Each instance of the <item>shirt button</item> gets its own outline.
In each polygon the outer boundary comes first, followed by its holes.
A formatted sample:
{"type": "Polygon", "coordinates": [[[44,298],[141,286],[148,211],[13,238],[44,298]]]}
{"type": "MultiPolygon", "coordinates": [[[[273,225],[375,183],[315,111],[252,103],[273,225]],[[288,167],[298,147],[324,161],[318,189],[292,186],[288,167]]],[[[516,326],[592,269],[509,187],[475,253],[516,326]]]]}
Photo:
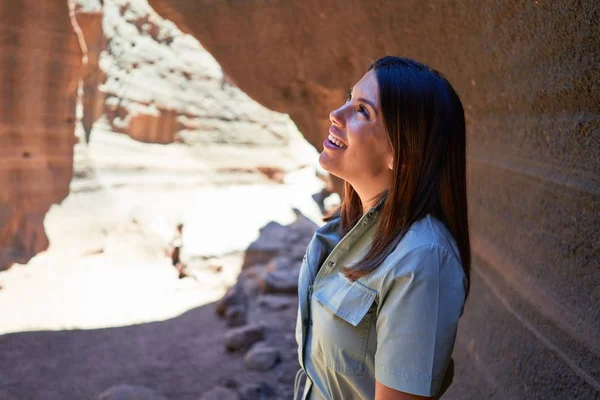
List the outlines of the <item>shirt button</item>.
{"type": "Polygon", "coordinates": [[[310,326],[313,326],[313,322],[311,318],[310,322],[310,326]]]}
{"type": "Polygon", "coordinates": [[[332,260],[328,262],[328,264],[331,268],[332,267],[335,265],[335,261],[332,260]]]}

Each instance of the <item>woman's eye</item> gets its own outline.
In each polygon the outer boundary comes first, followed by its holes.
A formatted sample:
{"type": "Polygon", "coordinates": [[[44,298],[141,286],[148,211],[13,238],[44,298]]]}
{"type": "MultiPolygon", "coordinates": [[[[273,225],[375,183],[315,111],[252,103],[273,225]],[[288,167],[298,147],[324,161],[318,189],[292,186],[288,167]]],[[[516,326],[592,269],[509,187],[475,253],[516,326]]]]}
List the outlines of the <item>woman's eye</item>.
{"type": "MultiPolygon", "coordinates": [[[[366,118],[369,118],[369,115],[367,110],[364,106],[360,105],[359,106],[356,111],[363,114],[366,118]]],[[[348,91],[346,98],[345,103],[348,103],[352,98],[352,96],[351,91],[348,91]]]]}
{"type": "Polygon", "coordinates": [[[357,110],[357,111],[362,113],[363,114],[368,118],[369,116],[368,112],[366,108],[364,106],[360,105],[357,110]]]}

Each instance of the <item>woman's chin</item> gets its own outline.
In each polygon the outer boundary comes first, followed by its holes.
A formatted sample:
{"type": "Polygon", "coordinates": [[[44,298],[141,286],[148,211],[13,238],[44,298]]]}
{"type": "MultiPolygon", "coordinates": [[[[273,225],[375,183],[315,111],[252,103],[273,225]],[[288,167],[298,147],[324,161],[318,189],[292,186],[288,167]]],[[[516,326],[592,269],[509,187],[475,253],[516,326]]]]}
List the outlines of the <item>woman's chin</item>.
{"type": "Polygon", "coordinates": [[[329,173],[341,179],[343,179],[340,175],[340,168],[336,167],[336,166],[324,151],[319,157],[319,163],[322,168],[329,173]]]}
{"type": "Polygon", "coordinates": [[[330,171],[331,165],[331,161],[325,151],[323,151],[320,155],[318,159],[318,161],[321,167],[325,170],[330,173],[332,173],[331,169],[330,171]]]}

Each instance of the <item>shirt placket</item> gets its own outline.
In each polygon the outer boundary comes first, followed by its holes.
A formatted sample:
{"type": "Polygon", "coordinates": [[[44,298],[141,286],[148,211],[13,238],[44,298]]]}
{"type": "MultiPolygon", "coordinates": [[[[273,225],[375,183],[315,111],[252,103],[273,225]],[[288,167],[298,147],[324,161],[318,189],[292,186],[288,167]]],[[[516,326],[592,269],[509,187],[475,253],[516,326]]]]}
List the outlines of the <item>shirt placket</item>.
{"type": "Polygon", "coordinates": [[[324,261],[317,273],[313,282],[308,287],[307,312],[307,316],[303,320],[302,352],[302,359],[304,365],[305,347],[308,331],[312,325],[311,307],[313,290],[314,286],[325,273],[332,273],[337,263],[347,252],[347,248],[353,243],[371,226],[378,214],[377,210],[373,208],[363,216],[351,230],[338,243],[324,261]]]}
{"type": "MultiPolygon", "coordinates": [[[[346,247],[348,247],[370,227],[378,215],[380,206],[382,205],[382,200],[378,204],[361,217],[355,226],[339,241],[331,252],[321,265],[314,279],[308,286],[308,294],[306,311],[306,316],[302,318],[303,325],[301,347],[302,351],[301,358],[301,368],[304,369],[305,352],[307,336],[312,325],[311,307],[313,288],[315,284],[324,273],[331,273],[337,262],[347,251],[346,247]]],[[[306,385],[303,399],[308,398],[310,394],[312,383],[307,375],[306,385]]]]}

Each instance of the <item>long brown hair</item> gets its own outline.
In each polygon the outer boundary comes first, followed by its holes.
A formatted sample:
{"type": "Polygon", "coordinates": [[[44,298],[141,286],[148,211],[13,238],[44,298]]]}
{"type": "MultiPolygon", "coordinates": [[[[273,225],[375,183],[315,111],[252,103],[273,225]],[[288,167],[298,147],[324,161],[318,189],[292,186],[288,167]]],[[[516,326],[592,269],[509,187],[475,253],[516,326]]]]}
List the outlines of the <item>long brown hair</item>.
{"type": "MultiPolygon", "coordinates": [[[[387,56],[372,63],[368,70],[374,70],[378,82],[381,107],[385,124],[394,153],[394,167],[389,189],[379,195],[377,202],[383,201],[379,222],[371,248],[362,260],[351,268],[344,268],[344,274],[350,279],[355,280],[374,271],[393,250],[413,223],[430,214],[444,223],[454,237],[459,250],[463,269],[470,283],[471,256],[467,212],[466,159],[466,139],[464,111],[458,95],[445,77],[434,69],[410,59],[387,56]]],[[[349,183],[345,181],[345,193],[341,204],[324,218],[326,222],[340,215],[340,231],[345,236],[362,216],[362,204],[360,198],[349,183]]]]}

